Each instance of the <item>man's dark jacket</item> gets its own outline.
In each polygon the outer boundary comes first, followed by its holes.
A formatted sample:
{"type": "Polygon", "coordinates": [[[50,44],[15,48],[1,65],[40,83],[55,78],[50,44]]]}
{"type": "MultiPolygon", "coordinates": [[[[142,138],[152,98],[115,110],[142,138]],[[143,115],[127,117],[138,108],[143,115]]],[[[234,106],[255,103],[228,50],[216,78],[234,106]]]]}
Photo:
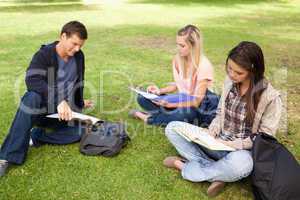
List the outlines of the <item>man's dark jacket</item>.
{"type": "MultiPolygon", "coordinates": [[[[59,103],[58,100],[57,81],[56,81],[58,69],[58,64],[56,48],[57,41],[47,45],[42,45],[38,52],[36,52],[31,61],[30,65],[27,70],[25,80],[28,91],[33,91],[41,95],[42,99],[42,105],[47,107],[47,112],[52,113],[57,112],[56,108],[59,103]]],[[[78,78],[75,84],[75,89],[72,97],[64,100],[68,100],[69,104],[74,110],[79,111],[83,108],[84,104],[83,98],[84,78],[85,63],[84,62],[84,55],[82,51],[78,51],[74,56],[76,61],[78,78]]]]}

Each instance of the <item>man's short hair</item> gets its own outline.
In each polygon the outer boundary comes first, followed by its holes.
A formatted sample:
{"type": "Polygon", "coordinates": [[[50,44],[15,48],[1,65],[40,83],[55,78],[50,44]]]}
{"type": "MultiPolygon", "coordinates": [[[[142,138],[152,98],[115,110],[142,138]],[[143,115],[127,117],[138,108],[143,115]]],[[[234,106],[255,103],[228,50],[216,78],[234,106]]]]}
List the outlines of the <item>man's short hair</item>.
{"type": "Polygon", "coordinates": [[[86,40],[88,37],[87,31],[85,26],[81,23],[77,21],[71,21],[64,25],[61,31],[61,36],[64,32],[68,38],[74,34],[78,36],[81,40],[86,40]]]}

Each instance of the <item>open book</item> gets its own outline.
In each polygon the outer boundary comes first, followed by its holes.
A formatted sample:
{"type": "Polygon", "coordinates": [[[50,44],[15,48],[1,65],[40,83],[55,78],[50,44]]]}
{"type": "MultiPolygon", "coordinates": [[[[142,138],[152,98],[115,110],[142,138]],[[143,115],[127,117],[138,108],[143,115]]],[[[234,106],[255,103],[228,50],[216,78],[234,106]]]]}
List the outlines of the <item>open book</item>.
{"type": "MultiPolygon", "coordinates": [[[[72,119],[79,119],[83,121],[85,120],[89,120],[94,124],[101,120],[95,117],[94,117],[87,115],[75,112],[72,112],[72,119]]],[[[56,114],[47,115],[46,117],[51,118],[57,118],[58,120],[59,116],[57,112],[56,114]]]]}
{"type": "Polygon", "coordinates": [[[162,100],[166,101],[170,103],[174,103],[185,102],[196,100],[194,99],[197,97],[193,96],[183,93],[179,93],[164,95],[160,95],[160,96],[150,93],[134,88],[129,88],[133,91],[137,93],[150,100],[154,101],[158,101],[162,100]]]}
{"type": "Polygon", "coordinates": [[[216,150],[231,151],[235,151],[235,149],[224,144],[218,141],[208,133],[208,129],[203,128],[199,127],[196,130],[195,128],[191,129],[190,130],[189,126],[180,126],[175,129],[174,129],[177,133],[183,137],[188,141],[190,142],[194,142],[203,146],[211,150],[216,150]]]}

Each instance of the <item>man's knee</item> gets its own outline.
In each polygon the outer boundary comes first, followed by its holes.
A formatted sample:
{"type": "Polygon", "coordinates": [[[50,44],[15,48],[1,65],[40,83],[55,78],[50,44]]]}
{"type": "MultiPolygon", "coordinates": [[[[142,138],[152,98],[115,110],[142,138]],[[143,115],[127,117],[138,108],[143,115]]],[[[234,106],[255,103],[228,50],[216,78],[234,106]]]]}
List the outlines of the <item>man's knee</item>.
{"type": "Polygon", "coordinates": [[[22,99],[23,102],[27,102],[32,103],[32,102],[37,103],[41,103],[42,99],[41,95],[33,91],[27,91],[24,95],[22,99]]]}
{"type": "Polygon", "coordinates": [[[40,114],[44,112],[41,108],[42,99],[41,95],[35,92],[31,91],[27,91],[22,98],[21,102],[20,107],[21,110],[27,113],[36,114],[40,114]]]}

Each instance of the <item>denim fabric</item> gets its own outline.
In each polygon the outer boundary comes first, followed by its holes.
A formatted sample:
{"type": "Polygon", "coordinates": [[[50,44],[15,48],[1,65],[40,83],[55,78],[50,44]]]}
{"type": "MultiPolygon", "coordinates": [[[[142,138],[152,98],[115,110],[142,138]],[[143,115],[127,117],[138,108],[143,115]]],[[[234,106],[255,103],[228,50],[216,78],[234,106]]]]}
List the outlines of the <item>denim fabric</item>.
{"type": "Polygon", "coordinates": [[[169,122],[174,121],[183,121],[189,123],[198,125],[202,127],[207,127],[216,115],[216,111],[218,104],[219,100],[219,96],[215,94],[208,90],[207,90],[206,94],[198,108],[191,107],[171,109],[167,109],[159,106],[155,104],[150,100],[147,99],[140,95],[137,96],[137,101],[142,108],[151,114],[151,115],[148,119],[147,123],[151,125],[159,125],[166,126],[169,122]]]}
{"type": "Polygon", "coordinates": [[[184,121],[190,123],[197,123],[198,118],[197,109],[188,107],[188,108],[167,109],[163,107],[158,106],[152,102],[153,101],[147,99],[140,95],[139,95],[137,99],[138,102],[140,106],[151,114],[147,121],[148,124],[153,125],[157,125],[166,126],[169,122],[174,121],[184,121]]]}
{"type": "MultiPolygon", "coordinates": [[[[209,181],[210,182],[216,181],[233,182],[248,176],[251,172],[253,167],[253,162],[251,152],[246,150],[240,150],[232,152],[222,151],[216,151],[210,150],[199,145],[188,141],[178,134],[176,132],[176,127],[182,126],[184,122],[172,122],[167,125],[165,132],[166,135],[171,144],[175,147],[177,151],[180,155],[188,160],[185,164],[181,172],[183,178],[190,181],[195,182],[209,181]]],[[[192,125],[190,128],[197,127],[192,125]]]]}
{"type": "Polygon", "coordinates": [[[49,120],[45,117],[45,113],[38,111],[41,107],[42,103],[42,97],[38,94],[34,92],[30,91],[25,93],[22,99],[8,134],[3,143],[1,147],[0,154],[0,159],[4,159],[11,163],[18,164],[22,164],[25,160],[29,145],[30,135],[32,136],[33,142],[34,144],[38,142],[44,143],[59,144],[66,144],[75,142],[80,140],[83,128],[78,126],[68,126],[68,124],[64,122],[60,122],[57,120],[49,120]],[[33,126],[42,124],[46,127],[49,127],[53,129],[53,131],[47,134],[44,129],[40,128],[33,128],[33,126]]]}

